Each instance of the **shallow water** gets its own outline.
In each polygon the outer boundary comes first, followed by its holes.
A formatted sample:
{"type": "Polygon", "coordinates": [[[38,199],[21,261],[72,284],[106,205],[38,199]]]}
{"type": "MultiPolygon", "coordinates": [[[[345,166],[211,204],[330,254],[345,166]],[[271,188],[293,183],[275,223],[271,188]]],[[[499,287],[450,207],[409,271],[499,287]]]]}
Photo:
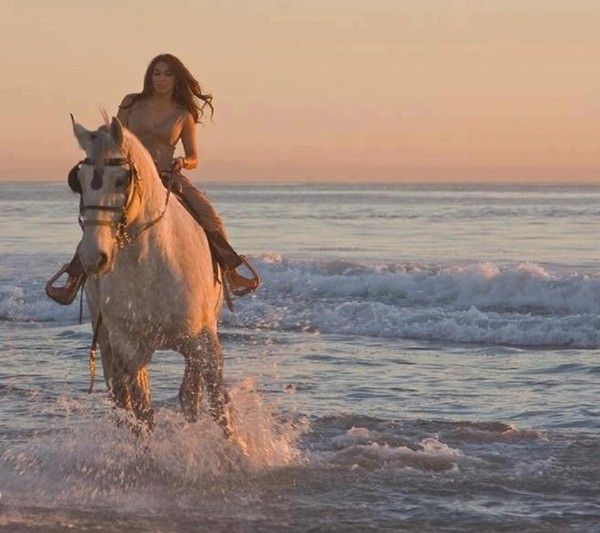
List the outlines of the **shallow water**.
{"type": "Polygon", "coordinates": [[[0,184],[0,528],[161,530],[368,529],[592,531],[600,529],[600,413],[595,395],[600,375],[600,274],[594,237],[600,225],[600,188],[537,186],[348,186],[318,185],[210,186],[206,188],[226,219],[234,243],[253,258],[265,281],[255,296],[239,301],[237,313],[223,312],[221,333],[226,355],[226,374],[234,399],[236,418],[250,448],[249,459],[223,439],[207,414],[196,425],[185,424],[178,410],[177,392],[184,367],[179,354],[157,352],[150,371],[158,422],[155,433],[135,439],[122,415],[112,410],[100,382],[88,396],[87,349],[91,339],[89,323],[77,324],[77,305],[62,309],[43,297],[43,280],[69,257],[77,238],[76,200],[62,184],[0,184]]]}

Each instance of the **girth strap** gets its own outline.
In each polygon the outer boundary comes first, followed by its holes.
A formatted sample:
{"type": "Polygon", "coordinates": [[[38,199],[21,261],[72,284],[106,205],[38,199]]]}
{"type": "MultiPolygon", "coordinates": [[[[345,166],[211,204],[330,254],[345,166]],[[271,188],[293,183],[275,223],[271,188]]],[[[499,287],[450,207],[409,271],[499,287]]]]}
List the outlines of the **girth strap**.
{"type": "Polygon", "coordinates": [[[85,209],[92,209],[101,211],[120,212],[123,210],[123,207],[112,206],[94,205],[84,205],[85,209]]]}

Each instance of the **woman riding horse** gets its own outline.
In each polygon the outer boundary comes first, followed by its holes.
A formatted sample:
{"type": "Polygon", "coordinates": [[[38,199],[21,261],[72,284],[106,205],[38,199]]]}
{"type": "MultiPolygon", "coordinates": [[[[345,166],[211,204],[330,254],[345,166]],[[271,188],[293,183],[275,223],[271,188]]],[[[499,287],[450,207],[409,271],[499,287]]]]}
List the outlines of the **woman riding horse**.
{"type": "MultiPolygon", "coordinates": [[[[222,269],[226,281],[232,293],[237,296],[242,296],[256,290],[260,282],[259,277],[243,256],[238,256],[229,243],[220,217],[203,192],[195,188],[187,178],[180,173],[184,169],[194,169],[197,165],[197,134],[195,126],[203,115],[206,105],[214,112],[211,95],[202,93],[201,86],[179,59],[170,54],[162,54],[151,60],[145,75],[142,93],[126,95],[121,104],[117,116],[121,123],[136,135],[152,156],[163,181],[182,198],[185,205],[205,231],[214,257],[222,269]],[[181,138],[186,157],[173,158],[175,147],[181,138]],[[242,264],[248,266],[253,274],[252,279],[243,276],[235,270],[242,264]],[[201,105],[197,104],[196,98],[202,101],[201,105]]],[[[69,305],[74,299],[86,276],[77,251],[71,262],[63,267],[47,284],[46,292],[49,297],[60,304],[69,305]],[[65,271],[69,276],[65,285],[56,287],[51,284],[65,271]]]]}

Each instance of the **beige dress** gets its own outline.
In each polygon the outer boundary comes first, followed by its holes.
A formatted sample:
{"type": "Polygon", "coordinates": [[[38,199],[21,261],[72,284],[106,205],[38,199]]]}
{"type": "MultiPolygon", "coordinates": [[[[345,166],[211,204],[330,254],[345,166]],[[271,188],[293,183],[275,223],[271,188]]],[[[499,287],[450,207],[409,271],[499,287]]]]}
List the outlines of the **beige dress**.
{"type": "Polygon", "coordinates": [[[164,172],[169,170],[177,143],[181,137],[184,122],[189,111],[179,107],[158,123],[154,121],[145,102],[137,102],[131,108],[126,127],[136,135],[151,155],[160,171],[164,172]]]}
{"type": "Polygon", "coordinates": [[[176,145],[181,138],[183,126],[189,112],[185,109],[179,107],[157,124],[149,113],[146,102],[141,101],[135,103],[130,109],[126,127],[139,138],[142,143],[152,156],[163,179],[171,178],[171,186],[205,231],[209,240],[214,255],[218,263],[226,269],[235,269],[243,262],[228,243],[226,233],[221,219],[209,200],[205,193],[196,188],[187,178],[180,173],[169,173],[176,145]]]}

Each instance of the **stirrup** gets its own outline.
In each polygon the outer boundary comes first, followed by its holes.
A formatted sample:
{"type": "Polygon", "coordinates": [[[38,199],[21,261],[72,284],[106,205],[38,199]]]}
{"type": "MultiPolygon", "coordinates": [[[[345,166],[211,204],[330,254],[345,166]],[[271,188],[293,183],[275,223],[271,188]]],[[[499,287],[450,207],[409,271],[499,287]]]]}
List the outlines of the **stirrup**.
{"type": "Polygon", "coordinates": [[[261,278],[255,268],[251,266],[246,257],[241,254],[239,257],[244,265],[248,268],[251,273],[253,277],[251,278],[246,278],[238,274],[248,282],[253,282],[251,286],[248,287],[238,288],[233,287],[231,283],[229,283],[229,291],[237,297],[241,297],[253,292],[258,288],[261,282],[261,278]]]}
{"type": "MultiPolygon", "coordinates": [[[[53,283],[68,271],[69,264],[65,264],[56,274],[54,274],[46,284],[45,289],[47,296],[57,303],[64,305],[70,305],[74,300],[85,278],[85,273],[82,273],[73,280],[72,287],[67,286],[63,287],[54,287],[53,283]]],[[[72,279],[70,275],[68,279],[72,279]]]]}

